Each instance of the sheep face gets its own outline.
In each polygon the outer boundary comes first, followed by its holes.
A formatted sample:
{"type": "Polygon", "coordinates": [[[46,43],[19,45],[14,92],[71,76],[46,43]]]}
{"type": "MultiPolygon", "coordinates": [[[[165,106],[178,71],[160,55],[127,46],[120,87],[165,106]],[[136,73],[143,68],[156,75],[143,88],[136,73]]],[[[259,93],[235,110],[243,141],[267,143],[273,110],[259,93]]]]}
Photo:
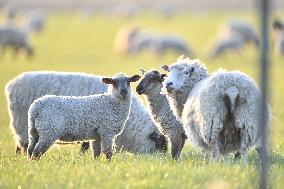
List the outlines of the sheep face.
{"type": "Polygon", "coordinates": [[[161,74],[159,71],[155,70],[150,70],[146,72],[145,70],[141,69],[140,70],[141,72],[144,77],[139,84],[136,89],[136,91],[139,95],[144,94],[148,94],[153,91],[158,90],[159,93],[162,87],[162,83],[164,80],[164,76],[165,78],[166,74],[161,74]]]}
{"type": "Polygon", "coordinates": [[[130,98],[131,92],[130,86],[130,82],[135,82],[139,80],[140,78],[140,76],[138,75],[136,75],[129,77],[127,75],[123,74],[118,74],[113,77],[109,78],[102,78],[102,81],[103,83],[111,85],[111,89],[110,89],[113,95],[122,98],[130,98]]]}
{"type": "Polygon", "coordinates": [[[181,59],[178,59],[176,63],[175,63],[170,66],[164,65],[160,67],[163,69],[169,72],[169,76],[165,79],[164,84],[165,89],[170,93],[175,92],[181,92],[185,90],[183,89],[189,90],[187,89],[192,89],[193,85],[207,76],[207,70],[204,64],[202,64],[199,60],[195,60],[183,59],[179,58],[181,59]]]}

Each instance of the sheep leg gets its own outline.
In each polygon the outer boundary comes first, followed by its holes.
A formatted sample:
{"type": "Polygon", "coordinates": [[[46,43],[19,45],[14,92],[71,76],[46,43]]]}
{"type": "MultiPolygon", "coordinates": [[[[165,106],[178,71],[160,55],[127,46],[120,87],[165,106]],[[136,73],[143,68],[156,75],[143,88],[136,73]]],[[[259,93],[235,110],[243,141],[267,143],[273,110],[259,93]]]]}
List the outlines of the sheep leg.
{"type": "Polygon", "coordinates": [[[171,140],[171,154],[173,159],[176,160],[179,158],[179,154],[182,143],[182,139],[181,138],[177,139],[172,139],[171,137],[170,142],[171,140]]]}
{"type": "Polygon", "coordinates": [[[32,154],[32,152],[33,152],[36,145],[38,143],[39,137],[38,131],[34,128],[31,128],[30,132],[29,130],[29,140],[28,151],[27,149],[28,153],[28,157],[31,158],[32,154]]]}
{"type": "Polygon", "coordinates": [[[89,142],[83,142],[81,148],[81,153],[83,154],[88,150],[90,146],[89,142]]]}
{"type": "Polygon", "coordinates": [[[219,161],[221,157],[221,151],[220,153],[221,148],[221,144],[219,140],[215,140],[217,141],[214,143],[214,157],[215,161],[219,161]]]}
{"type": "Polygon", "coordinates": [[[248,152],[247,147],[242,147],[241,149],[241,153],[244,164],[247,165],[248,163],[248,152]]]}
{"type": "Polygon", "coordinates": [[[31,160],[35,160],[40,158],[52,145],[52,144],[56,141],[52,139],[48,139],[45,137],[44,139],[40,138],[34,149],[30,158],[31,160]]]}
{"type": "Polygon", "coordinates": [[[103,153],[106,155],[106,159],[110,161],[112,157],[112,153],[113,139],[115,137],[107,136],[101,136],[101,145],[103,153]]]}
{"type": "Polygon", "coordinates": [[[96,140],[91,142],[93,150],[94,159],[98,158],[100,156],[101,152],[101,140],[96,140]]]}

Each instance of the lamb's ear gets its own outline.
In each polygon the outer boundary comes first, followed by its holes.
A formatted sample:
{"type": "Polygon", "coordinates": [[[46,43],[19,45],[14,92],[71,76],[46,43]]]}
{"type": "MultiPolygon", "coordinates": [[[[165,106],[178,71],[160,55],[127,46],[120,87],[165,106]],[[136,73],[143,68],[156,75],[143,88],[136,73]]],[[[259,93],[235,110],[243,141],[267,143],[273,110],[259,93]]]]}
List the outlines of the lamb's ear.
{"type": "Polygon", "coordinates": [[[162,65],[161,68],[165,71],[169,71],[169,66],[167,65],[162,65]]]}
{"type": "Polygon", "coordinates": [[[144,75],[146,71],[143,69],[141,68],[139,69],[142,75],[144,75]]]}
{"type": "Polygon", "coordinates": [[[131,82],[135,82],[139,80],[141,77],[140,75],[135,75],[131,77],[129,77],[129,81],[131,82]]]}
{"type": "Polygon", "coordinates": [[[115,81],[111,78],[102,78],[102,82],[106,84],[113,84],[114,82],[115,81]]]}
{"type": "Polygon", "coordinates": [[[161,78],[164,82],[164,78],[168,76],[165,74],[161,74],[161,78]]]}

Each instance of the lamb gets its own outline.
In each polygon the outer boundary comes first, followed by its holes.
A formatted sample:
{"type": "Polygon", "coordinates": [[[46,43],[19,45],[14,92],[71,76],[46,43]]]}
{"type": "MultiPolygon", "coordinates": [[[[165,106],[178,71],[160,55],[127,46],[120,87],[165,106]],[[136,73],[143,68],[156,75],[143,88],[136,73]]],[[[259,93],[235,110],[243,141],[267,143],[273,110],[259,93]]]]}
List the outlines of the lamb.
{"type": "Polygon", "coordinates": [[[87,96],[83,97],[47,95],[36,100],[31,105],[28,112],[29,139],[28,152],[29,159],[37,159],[47,151],[57,140],[65,142],[69,142],[87,140],[92,140],[93,153],[95,158],[99,156],[101,152],[101,148],[107,159],[111,160],[112,154],[112,148],[114,139],[122,132],[130,113],[131,101],[131,95],[130,82],[135,82],[139,80],[141,76],[137,75],[129,77],[126,75],[121,73],[109,78],[102,78],[102,82],[109,85],[108,93],[87,96]]]}
{"type": "Polygon", "coordinates": [[[141,73],[145,76],[138,85],[136,90],[139,95],[144,94],[150,110],[152,119],[162,133],[166,136],[168,140],[171,144],[171,153],[173,159],[177,160],[180,155],[186,139],[187,138],[181,123],[176,119],[171,110],[167,99],[165,95],[160,94],[162,87],[162,83],[164,80],[165,74],[161,74],[158,70],[150,70],[146,72],[145,70],[141,69],[141,73]]]}
{"type": "Polygon", "coordinates": [[[277,55],[278,54],[284,56],[284,24],[280,19],[279,21],[278,19],[273,22],[273,37],[274,49],[277,55]]]}
{"type": "MultiPolygon", "coordinates": [[[[218,71],[209,76],[206,66],[198,60],[183,59],[181,56],[175,63],[170,66],[165,65],[161,67],[170,73],[168,78],[165,80],[163,90],[170,102],[170,106],[175,113],[181,120],[186,133],[192,144],[206,151],[213,151],[216,160],[220,160],[221,156],[233,152],[240,151],[245,165],[248,160],[248,156],[247,151],[249,147],[255,147],[258,152],[261,147],[261,132],[258,126],[259,116],[259,106],[262,96],[254,80],[245,74],[238,71],[218,71]]],[[[269,105],[266,106],[267,120],[271,118],[269,105]]]]}
{"type": "MultiPolygon", "coordinates": [[[[5,90],[9,113],[10,119],[10,128],[15,136],[16,148],[16,153],[23,153],[26,151],[28,144],[28,110],[33,101],[40,97],[48,94],[51,95],[76,96],[86,96],[94,94],[100,94],[107,91],[107,87],[101,80],[101,76],[97,76],[83,73],[55,72],[49,71],[35,71],[33,72],[26,72],[19,75],[6,84],[5,90]]],[[[134,153],[149,153],[162,150],[163,152],[167,149],[165,137],[160,133],[152,121],[149,113],[141,101],[136,95],[132,94],[132,100],[130,116],[121,135],[118,136],[115,142],[117,150],[125,150],[134,153]]],[[[89,144],[84,142],[81,149],[84,153],[88,148],[89,144]]]]}
{"type": "Polygon", "coordinates": [[[17,27],[11,26],[1,26],[0,29],[0,48],[4,49],[8,47],[12,47],[14,49],[16,56],[18,52],[20,49],[25,50],[28,55],[31,56],[33,55],[33,49],[30,43],[28,36],[29,35],[17,27]]]}

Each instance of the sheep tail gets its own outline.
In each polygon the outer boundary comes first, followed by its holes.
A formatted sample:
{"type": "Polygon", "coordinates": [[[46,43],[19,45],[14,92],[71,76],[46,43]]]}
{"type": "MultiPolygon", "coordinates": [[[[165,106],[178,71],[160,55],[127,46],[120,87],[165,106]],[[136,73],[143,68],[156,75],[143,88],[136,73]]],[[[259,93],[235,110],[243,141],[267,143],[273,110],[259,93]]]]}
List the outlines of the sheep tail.
{"type": "Polygon", "coordinates": [[[223,99],[225,106],[230,113],[233,114],[238,103],[240,93],[239,89],[235,86],[230,86],[232,87],[227,88],[224,93],[223,98],[223,99]]]}

